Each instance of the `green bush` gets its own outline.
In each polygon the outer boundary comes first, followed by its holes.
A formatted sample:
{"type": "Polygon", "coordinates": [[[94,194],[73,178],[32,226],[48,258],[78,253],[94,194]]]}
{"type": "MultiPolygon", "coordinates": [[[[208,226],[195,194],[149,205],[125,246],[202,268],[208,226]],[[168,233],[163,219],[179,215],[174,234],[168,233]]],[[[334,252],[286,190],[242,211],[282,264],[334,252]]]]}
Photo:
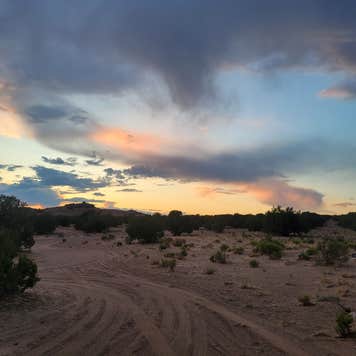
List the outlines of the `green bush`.
{"type": "Polygon", "coordinates": [[[342,239],[336,239],[328,238],[322,240],[318,245],[317,249],[318,251],[318,262],[322,264],[329,265],[341,265],[346,262],[347,262],[349,249],[348,245],[346,241],[342,239]]]}
{"type": "Polygon", "coordinates": [[[244,252],[244,248],[242,247],[236,247],[233,249],[233,253],[236,254],[242,255],[244,252]]]}
{"type": "Polygon", "coordinates": [[[229,250],[229,246],[228,245],[223,243],[222,245],[221,243],[220,249],[221,251],[225,251],[229,250]]]}
{"type": "Polygon", "coordinates": [[[25,208],[25,204],[16,198],[2,195],[0,195],[0,224],[1,228],[0,233],[0,297],[9,294],[22,293],[28,288],[33,287],[38,280],[37,273],[37,265],[27,257],[22,255],[18,257],[19,251],[23,248],[31,248],[34,243],[33,234],[33,215],[32,210],[25,208]]]}
{"type": "Polygon", "coordinates": [[[352,314],[344,311],[337,316],[336,323],[336,332],[337,332],[339,336],[344,338],[347,337],[351,335],[351,326],[353,322],[353,319],[352,314]]]}
{"type": "Polygon", "coordinates": [[[162,238],[164,233],[162,225],[155,219],[149,216],[138,216],[140,217],[135,217],[130,220],[126,228],[126,232],[128,235],[127,241],[130,242],[137,239],[142,243],[155,243],[159,242],[160,238],[162,238]]]}
{"type": "Polygon", "coordinates": [[[314,248],[310,248],[304,251],[299,254],[298,259],[303,260],[310,260],[312,256],[316,255],[318,253],[317,249],[314,248]]]}
{"type": "Polygon", "coordinates": [[[226,255],[224,251],[220,250],[217,251],[217,252],[210,257],[210,261],[214,263],[218,263],[225,264],[226,262],[226,255]]]}
{"type": "Polygon", "coordinates": [[[259,262],[256,260],[254,259],[249,262],[250,267],[255,268],[257,268],[259,266],[259,262]]]}
{"type": "Polygon", "coordinates": [[[107,231],[111,227],[117,226],[122,222],[114,216],[110,215],[99,214],[95,212],[86,212],[80,216],[75,219],[75,229],[83,231],[89,233],[99,233],[107,231]]]}
{"type": "Polygon", "coordinates": [[[37,267],[35,263],[27,257],[22,255],[17,260],[17,246],[15,241],[14,232],[8,231],[2,231],[0,234],[0,297],[9,294],[22,293],[28,288],[32,288],[38,280],[37,273],[37,267]]]}
{"type": "Polygon", "coordinates": [[[310,306],[314,305],[311,301],[310,296],[306,295],[299,297],[298,300],[301,304],[301,305],[306,306],[310,306]]]}
{"type": "Polygon", "coordinates": [[[181,247],[186,244],[186,240],[181,238],[176,238],[172,240],[172,242],[173,246],[177,247],[181,247]]]}
{"type": "Polygon", "coordinates": [[[174,259],[161,259],[160,263],[160,267],[167,268],[168,268],[173,272],[176,266],[176,260],[174,259]]]}
{"type": "Polygon", "coordinates": [[[284,244],[281,242],[277,240],[271,239],[273,238],[266,238],[257,242],[255,246],[255,252],[257,252],[263,255],[267,255],[272,259],[279,259],[282,257],[282,253],[284,249],[284,244]]]}
{"type": "Polygon", "coordinates": [[[57,226],[57,222],[55,217],[49,214],[39,214],[34,217],[34,232],[37,234],[41,235],[50,234],[54,232],[57,226]]]}

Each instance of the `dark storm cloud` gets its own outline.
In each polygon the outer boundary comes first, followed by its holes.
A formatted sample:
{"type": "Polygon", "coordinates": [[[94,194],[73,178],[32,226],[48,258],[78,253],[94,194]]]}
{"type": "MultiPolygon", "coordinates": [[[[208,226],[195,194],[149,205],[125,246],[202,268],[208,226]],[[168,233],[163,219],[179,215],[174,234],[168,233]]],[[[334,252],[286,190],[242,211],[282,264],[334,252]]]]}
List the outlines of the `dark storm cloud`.
{"type": "Polygon", "coordinates": [[[14,0],[0,0],[0,42],[2,75],[23,87],[38,87],[56,92],[73,93],[116,93],[142,85],[152,73],[160,77],[167,86],[174,101],[182,107],[191,107],[206,95],[212,94],[214,75],[223,68],[239,65],[262,71],[299,66],[322,66],[327,70],[341,69],[356,72],[356,47],[354,42],[356,27],[356,5],[354,1],[345,0],[341,3],[333,0],[301,0],[297,2],[278,0],[263,1],[215,0],[168,1],[160,0],[109,0],[104,2],[96,0],[51,2],[14,0]]]}
{"type": "Polygon", "coordinates": [[[37,166],[32,168],[36,173],[38,179],[43,186],[51,187],[56,186],[67,186],[71,187],[77,191],[81,191],[82,192],[86,191],[95,190],[99,188],[107,186],[107,182],[102,180],[96,181],[89,178],[81,178],[77,175],[73,173],[52,169],[41,166],[37,166]]]}
{"type": "Polygon", "coordinates": [[[315,139],[296,142],[292,142],[255,148],[250,150],[238,150],[225,153],[210,154],[200,157],[170,156],[166,155],[158,156],[145,156],[130,167],[122,171],[125,175],[136,177],[151,177],[172,178],[186,180],[213,180],[229,182],[239,181],[244,182],[252,182],[262,178],[279,177],[279,178],[296,173],[304,173],[321,171],[327,172],[339,169],[347,169],[356,164],[356,160],[352,153],[356,147],[339,143],[327,142],[315,139]]]}
{"type": "Polygon", "coordinates": [[[57,119],[65,117],[67,114],[66,107],[56,106],[35,105],[30,107],[25,110],[25,113],[33,122],[40,123],[57,119]]]}
{"type": "Polygon", "coordinates": [[[0,184],[0,190],[1,194],[11,195],[15,196],[21,200],[26,202],[31,205],[32,204],[41,204],[45,206],[55,206],[60,203],[60,199],[57,193],[49,187],[41,182],[28,177],[24,177],[20,182],[12,184],[0,184]]]}
{"type": "Polygon", "coordinates": [[[74,157],[69,157],[69,158],[65,160],[60,157],[54,158],[50,158],[43,156],[40,158],[46,163],[55,165],[59,165],[74,166],[77,164],[77,159],[74,157]]]}

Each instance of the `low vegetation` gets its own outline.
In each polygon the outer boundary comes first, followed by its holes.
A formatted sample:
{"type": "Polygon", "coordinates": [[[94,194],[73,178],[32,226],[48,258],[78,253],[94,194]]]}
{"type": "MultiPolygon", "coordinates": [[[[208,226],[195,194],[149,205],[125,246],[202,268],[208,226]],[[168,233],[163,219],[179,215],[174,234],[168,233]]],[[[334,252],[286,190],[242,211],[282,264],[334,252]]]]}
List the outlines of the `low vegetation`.
{"type": "Polygon", "coordinates": [[[348,261],[348,256],[349,248],[347,242],[343,239],[330,238],[326,238],[319,242],[317,247],[318,255],[318,263],[326,265],[341,265],[348,261]]]}
{"type": "Polygon", "coordinates": [[[175,269],[176,265],[176,260],[173,258],[161,259],[160,263],[160,267],[167,268],[169,268],[172,273],[175,269]]]}
{"type": "Polygon", "coordinates": [[[29,211],[25,208],[25,204],[14,197],[1,195],[0,198],[0,286],[0,297],[11,294],[22,293],[28,288],[32,288],[39,279],[37,275],[37,266],[32,260],[23,253],[23,249],[30,249],[34,243],[33,234],[34,228],[29,211]]]}
{"type": "Polygon", "coordinates": [[[254,260],[250,260],[249,264],[251,268],[255,268],[259,267],[259,262],[257,260],[253,259],[254,260]]]}
{"type": "Polygon", "coordinates": [[[284,244],[278,240],[273,239],[270,237],[268,237],[256,242],[254,251],[263,255],[267,255],[272,259],[279,259],[282,257],[282,253],[284,249],[284,244]]]}
{"type": "Polygon", "coordinates": [[[299,296],[298,300],[302,306],[311,306],[315,305],[311,302],[311,299],[309,295],[304,295],[300,297],[299,296]]]}
{"type": "Polygon", "coordinates": [[[128,234],[127,241],[130,244],[133,240],[137,240],[142,243],[158,243],[160,239],[164,236],[163,227],[159,220],[149,216],[138,216],[140,217],[135,217],[130,220],[126,228],[126,233],[128,234]]]}
{"type": "Polygon", "coordinates": [[[352,333],[352,329],[353,317],[351,313],[344,311],[342,311],[342,312],[338,314],[336,321],[336,331],[340,337],[344,337],[342,338],[349,337],[352,333]]]}
{"type": "Polygon", "coordinates": [[[220,249],[210,257],[210,261],[214,263],[226,264],[227,260],[226,257],[226,253],[220,249]]]}

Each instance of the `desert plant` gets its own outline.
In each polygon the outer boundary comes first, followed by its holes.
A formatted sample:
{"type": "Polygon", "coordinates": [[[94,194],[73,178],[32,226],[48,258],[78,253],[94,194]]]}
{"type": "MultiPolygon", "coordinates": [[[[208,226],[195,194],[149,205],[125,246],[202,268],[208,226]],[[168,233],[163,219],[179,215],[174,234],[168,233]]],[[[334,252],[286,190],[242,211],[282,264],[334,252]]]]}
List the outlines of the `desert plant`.
{"type": "Polygon", "coordinates": [[[38,214],[33,218],[34,230],[35,233],[41,235],[50,234],[54,232],[57,226],[57,222],[54,216],[53,216],[49,214],[38,214]]]}
{"type": "Polygon", "coordinates": [[[180,254],[179,252],[180,257],[186,257],[188,255],[187,248],[184,246],[182,246],[181,249],[180,254]]]}
{"type": "Polygon", "coordinates": [[[171,270],[169,271],[174,271],[174,270],[176,266],[176,260],[174,259],[161,259],[160,263],[160,267],[168,268],[171,270]]]}
{"type": "Polygon", "coordinates": [[[186,244],[186,240],[181,238],[174,238],[172,244],[176,247],[180,247],[186,244]]]}
{"type": "Polygon", "coordinates": [[[301,295],[298,299],[298,301],[302,304],[300,305],[306,306],[310,306],[314,305],[311,301],[310,296],[306,295],[302,296],[301,295]]]}
{"type": "Polygon", "coordinates": [[[131,243],[130,242],[137,239],[142,243],[157,243],[163,235],[163,228],[161,224],[155,218],[148,216],[136,217],[130,220],[126,228],[126,231],[128,235],[127,242],[131,243]]]}
{"type": "Polygon", "coordinates": [[[310,260],[312,256],[317,254],[317,249],[313,248],[308,248],[308,249],[302,252],[298,255],[298,259],[303,260],[310,260]]]}
{"type": "Polygon", "coordinates": [[[254,259],[249,262],[250,267],[255,268],[257,268],[259,266],[259,262],[256,260],[254,259]]]}
{"type": "Polygon", "coordinates": [[[244,252],[244,248],[242,247],[236,247],[233,249],[233,253],[236,254],[242,255],[244,252]]]}
{"type": "Polygon", "coordinates": [[[284,244],[281,242],[268,237],[257,242],[254,251],[264,255],[268,255],[271,259],[280,259],[282,256],[282,252],[284,248],[284,244]]]}
{"type": "Polygon", "coordinates": [[[210,257],[210,261],[214,263],[218,263],[225,264],[226,262],[226,255],[224,251],[218,250],[217,252],[210,257]]]}
{"type": "Polygon", "coordinates": [[[222,251],[226,251],[230,248],[229,247],[227,244],[223,243],[222,245],[221,243],[220,250],[222,251]]]}
{"type": "Polygon", "coordinates": [[[353,318],[352,314],[345,311],[344,311],[339,314],[338,315],[336,321],[336,325],[335,329],[339,336],[344,338],[350,336],[351,334],[351,326],[353,322],[353,318]]]}
{"type": "Polygon", "coordinates": [[[160,250],[164,250],[170,247],[170,243],[172,242],[172,238],[166,237],[161,237],[159,240],[159,248],[160,250]]]}
{"type": "Polygon", "coordinates": [[[318,245],[317,249],[318,251],[318,262],[322,264],[329,265],[340,265],[348,261],[348,251],[349,247],[345,240],[341,239],[336,239],[328,238],[322,240],[318,245]]]}
{"type": "Polygon", "coordinates": [[[115,236],[114,234],[105,234],[100,238],[105,241],[106,240],[112,240],[116,237],[115,236]]]}

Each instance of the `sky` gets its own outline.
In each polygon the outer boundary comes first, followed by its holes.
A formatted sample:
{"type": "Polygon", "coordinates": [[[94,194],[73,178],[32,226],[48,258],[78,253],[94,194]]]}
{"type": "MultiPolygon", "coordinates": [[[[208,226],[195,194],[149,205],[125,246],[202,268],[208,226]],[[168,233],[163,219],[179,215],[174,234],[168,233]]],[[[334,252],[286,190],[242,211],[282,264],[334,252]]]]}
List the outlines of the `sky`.
{"type": "Polygon", "coordinates": [[[276,205],[328,214],[356,211],[356,21],[356,2],[349,0],[304,0],[296,1],[274,0],[189,0],[80,0],[74,1],[0,0],[0,194],[14,195],[34,207],[47,207],[85,201],[104,207],[166,213],[173,209],[202,214],[263,212],[276,205]]]}

